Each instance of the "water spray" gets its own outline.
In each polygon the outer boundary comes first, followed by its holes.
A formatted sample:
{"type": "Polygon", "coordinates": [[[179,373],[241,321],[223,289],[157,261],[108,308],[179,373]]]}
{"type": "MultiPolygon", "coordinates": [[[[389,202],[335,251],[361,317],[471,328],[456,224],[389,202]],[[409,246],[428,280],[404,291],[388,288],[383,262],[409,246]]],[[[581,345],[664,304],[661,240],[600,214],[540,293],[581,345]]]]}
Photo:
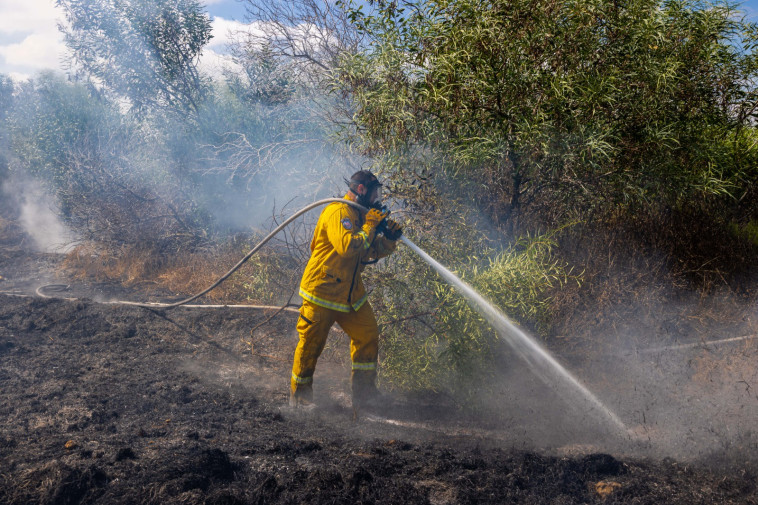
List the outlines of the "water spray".
{"type": "Polygon", "coordinates": [[[534,339],[513,324],[496,308],[470,286],[430,256],[404,235],[399,239],[414,251],[440,274],[444,279],[458,290],[479,313],[483,315],[500,336],[535,372],[545,384],[560,393],[567,389],[566,385],[570,386],[569,394],[582,398],[590,409],[611,422],[614,427],[626,434],[629,430],[620,419],[609,409],[576,378],[567,370],[545,349],[534,339]]]}

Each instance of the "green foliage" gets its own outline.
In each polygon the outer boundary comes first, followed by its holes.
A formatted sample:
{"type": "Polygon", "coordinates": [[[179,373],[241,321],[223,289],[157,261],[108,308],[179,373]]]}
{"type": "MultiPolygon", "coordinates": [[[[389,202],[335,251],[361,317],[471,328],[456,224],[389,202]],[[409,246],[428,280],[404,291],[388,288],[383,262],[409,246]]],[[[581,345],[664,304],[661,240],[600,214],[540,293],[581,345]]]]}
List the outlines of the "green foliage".
{"type": "Polygon", "coordinates": [[[103,157],[102,146],[112,141],[118,143],[123,140],[124,129],[120,127],[120,116],[116,108],[106,101],[92,98],[83,85],[72,85],[63,79],[52,74],[42,74],[37,78],[21,85],[8,119],[13,136],[13,147],[15,152],[27,166],[31,174],[43,178],[58,188],[70,182],[74,185],[87,184],[80,178],[86,175],[77,171],[76,158],[81,157],[90,159],[103,157]]]}
{"type": "Polygon", "coordinates": [[[272,53],[270,47],[266,46],[259,50],[253,51],[236,49],[234,60],[242,69],[242,73],[227,72],[227,81],[234,94],[247,103],[274,106],[286,103],[294,97],[297,88],[292,77],[292,69],[278,61],[272,53]]]}
{"type": "Polygon", "coordinates": [[[492,213],[505,220],[524,204],[547,202],[556,216],[583,215],[595,208],[627,202],[665,201],[671,203],[708,197],[738,199],[757,182],[758,150],[745,140],[751,137],[756,118],[758,59],[754,50],[758,41],[756,25],[742,20],[732,4],[683,0],[569,1],[434,0],[426,2],[380,3],[372,16],[355,7],[351,17],[373,42],[368,50],[345,58],[337,87],[356,98],[355,131],[350,140],[365,153],[423,162],[463,181],[472,181],[487,188],[492,213]]]}
{"type": "Polygon", "coordinates": [[[73,53],[74,66],[118,97],[126,98],[136,110],[143,111],[156,108],[188,114],[196,113],[207,90],[207,79],[200,74],[197,63],[202,50],[211,38],[211,21],[198,0],[57,0],[57,5],[64,10],[67,23],[61,26],[67,45],[73,53]]]}
{"type": "MultiPolygon", "coordinates": [[[[543,336],[549,334],[551,311],[551,292],[561,287],[570,281],[580,282],[581,275],[573,274],[572,270],[553,255],[553,251],[558,245],[554,238],[556,231],[549,234],[523,237],[505,251],[500,253],[483,268],[474,267],[471,276],[470,283],[484,296],[511,317],[534,328],[543,336]]],[[[462,302],[458,302],[458,311],[462,311],[462,302]]]]}
{"type": "MultiPolygon", "coordinates": [[[[353,6],[351,14],[355,24],[372,42],[366,50],[345,56],[335,79],[335,90],[354,99],[354,128],[343,133],[354,148],[376,158],[376,165],[392,182],[392,190],[409,204],[415,216],[439,213],[450,203],[444,196],[455,192],[471,195],[500,233],[507,226],[518,236],[526,229],[553,227],[569,221],[582,221],[589,228],[613,222],[607,216],[621,216],[611,226],[627,226],[636,215],[655,216],[663,222],[646,224],[640,234],[653,234],[673,212],[685,216],[708,216],[712,224],[696,229],[719,229],[718,223],[755,220],[758,183],[758,144],[756,138],[758,63],[756,25],[744,21],[731,3],[678,0],[585,0],[561,2],[550,0],[433,0],[422,2],[378,2],[370,13],[353,6]]],[[[386,326],[382,375],[397,388],[466,389],[466,384],[485,385],[496,338],[481,318],[444,284],[436,286],[434,300],[403,305],[400,300],[428,292],[434,273],[412,264],[403,268],[403,282],[395,279],[388,285],[403,298],[383,308],[396,322],[413,313],[426,315],[386,326]]],[[[442,263],[457,266],[466,279],[514,320],[544,335],[549,333],[553,315],[551,294],[564,283],[582,279],[554,255],[550,238],[505,253],[492,262],[465,261],[468,256],[491,257],[486,247],[472,254],[454,226],[448,231],[449,241],[428,242],[434,255],[454,253],[442,263]]],[[[686,221],[655,246],[672,254],[671,263],[695,271],[713,263],[716,248],[698,247],[707,238],[688,233],[686,221]]]]}
{"type": "MultiPolygon", "coordinates": [[[[372,297],[382,324],[382,381],[391,387],[403,390],[427,390],[453,392],[460,400],[467,401],[472,391],[486,387],[487,377],[496,368],[494,360],[501,349],[498,336],[476,310],[471,308],[455,289],[441,280],[436,272],[413,254],[395,254],[384,268],[375,273],[371,280],[378,284],[372,297]]],[[[579,282],[582,278],[554,256],[554,233],[522,238],[498,253],[484,240],[478,230],[470,226],[472,216],[451,217],[442,235],[422,234],[416,237],[420,246],[448,265],[455,264],[459,275],[509,317],[543,334],[549,332],[551,321],[551,302],[553,293],[568,282],[579,282]]]]}

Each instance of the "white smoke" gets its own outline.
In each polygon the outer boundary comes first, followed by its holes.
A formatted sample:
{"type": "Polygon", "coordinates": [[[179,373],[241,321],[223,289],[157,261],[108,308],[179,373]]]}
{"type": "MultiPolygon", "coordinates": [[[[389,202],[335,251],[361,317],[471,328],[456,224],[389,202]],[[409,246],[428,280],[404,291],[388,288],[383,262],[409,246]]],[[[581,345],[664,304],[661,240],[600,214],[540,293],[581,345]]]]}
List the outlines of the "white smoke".
{"type": "Polygon", "coordinates": [[[71,250],[76,244],[76,238],[72,231],[65,226],[58,217],[59,209],[55,200],[39,183],[30,180],[22,181],[9,180],[2,187],[3,196],[14,202],[19,210],[19,222],[38,251],[52,253],[65,253],[71,250]]]}

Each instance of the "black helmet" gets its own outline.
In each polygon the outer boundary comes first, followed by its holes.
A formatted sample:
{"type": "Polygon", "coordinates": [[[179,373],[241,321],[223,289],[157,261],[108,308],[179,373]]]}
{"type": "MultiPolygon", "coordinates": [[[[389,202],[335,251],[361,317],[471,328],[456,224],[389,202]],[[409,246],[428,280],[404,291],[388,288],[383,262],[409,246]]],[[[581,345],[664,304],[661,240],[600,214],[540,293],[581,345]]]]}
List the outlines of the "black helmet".
{"type": "Polygon", "coordinates": [[[365,170],[360,170],[352,175],[350,179],[346,181],[350,190],[358,196],[358,203],[367,207],[371,204],[368,200],[373,191],[377,187],[381,187],[382,185],[378,180],[376,176],[369,171],[365,170]],[[358,194],[358,188],[362,183],[366,189],[366,193],[363,195],[358,194]]]}

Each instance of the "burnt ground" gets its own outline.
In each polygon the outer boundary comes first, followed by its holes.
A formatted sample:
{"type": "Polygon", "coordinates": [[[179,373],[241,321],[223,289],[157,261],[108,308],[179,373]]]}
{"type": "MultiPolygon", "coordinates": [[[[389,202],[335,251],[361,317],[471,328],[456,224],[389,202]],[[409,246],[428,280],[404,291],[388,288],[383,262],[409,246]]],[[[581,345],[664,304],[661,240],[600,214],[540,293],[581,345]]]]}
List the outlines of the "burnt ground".
{"type": "MultiPolygon", "coordinates": [[[[18,504],[137,503],[256,503],[498,503],[539,504],[608,503],[757,503],[756,466],[742,462],[730,464],[646,456],[644,451],[594,443],[596,439],[578,430],[570,446],[532,440],[527,444],[516,434],[527,426],[547,423],[542,417],[504,417],[501,423],[458,410],[439,398],[395,398],[394,407],[381,413],[353,415],[346,398],[348,372],[343,341],[338,335],[321,360],[317,374],[319,411],[307,414],[286,408],[289,360],[296,343],[293,314],[281,314],[256,333],[251,353],[249,329],[268,317],[268,313],[229,309],[180,309],[164,312],[94,302],[0,295],[0,503],[18,504]]],[[[30,292],[35,283],[55,282],[50,257],[8,254],[0,264],[0,290],[30,292]]],[[[79,296],[90,288],[107,297],[108,286],[80,286],[73,292],[79,296]]]]}

